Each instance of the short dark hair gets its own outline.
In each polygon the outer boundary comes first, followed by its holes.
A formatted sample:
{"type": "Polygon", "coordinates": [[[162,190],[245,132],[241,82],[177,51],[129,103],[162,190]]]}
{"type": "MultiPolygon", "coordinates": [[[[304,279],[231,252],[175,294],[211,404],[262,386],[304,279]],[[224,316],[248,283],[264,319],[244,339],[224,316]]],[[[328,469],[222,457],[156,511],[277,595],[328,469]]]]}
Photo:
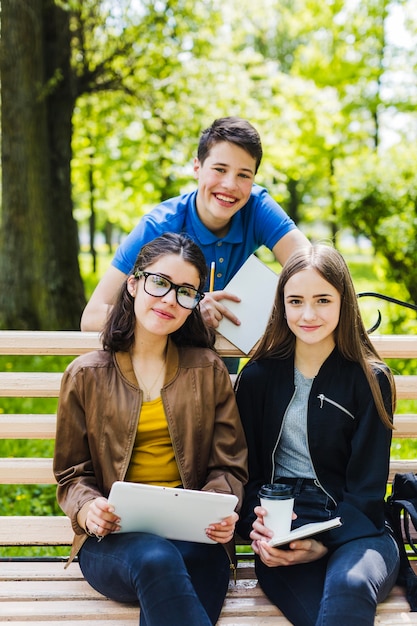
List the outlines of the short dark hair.
{"type": "MultiPolygon", "coordinates": [[[[205,258],[199,246],[186,235],[174,233],[166,233],[143,246],[138,255],[131,274],[144,270],[158,259],[173,254],[180,256],[196,268],[199,276],[199,291],[203,290],[207,278],[208,270],[205,258]]],[[[101,336],[104,349],[112,352],[123,351],[129,351],[135,340],[135,326],[134,299],[127,289],[127,278],[123,284],[107,319],[101,336]]],[[[198,305],[188,317],[183,325],[171,335],[171,339],[179,346],[192,346],[213,348],[215,341],[215,332],[205,324],[198,305]]]]}
{"type": "Polygon", "coordinates": [[[203,132],[200,138],[197,155],[199,161],[203,164],[213,146],[218,143],[223,142],[229,142],[238,146],[250,154],[256,160],[255,171],[255,175],[258,170],[263,154],[261,140],[258,132],[248,121],[237,117],[223,117],[215,120],[212,125],[203,132]]]}

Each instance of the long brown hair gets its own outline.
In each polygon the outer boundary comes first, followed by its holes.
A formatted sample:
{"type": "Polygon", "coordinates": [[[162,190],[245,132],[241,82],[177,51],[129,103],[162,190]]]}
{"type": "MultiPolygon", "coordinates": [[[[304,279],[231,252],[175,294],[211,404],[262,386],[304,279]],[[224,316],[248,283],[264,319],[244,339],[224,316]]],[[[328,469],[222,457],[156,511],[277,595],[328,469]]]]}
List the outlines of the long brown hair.
{"type": "Polygon", "coordinates": [[[300,249],[292,254],[283,267],[278,283],[273,309],[264,334],[259,345],[251,359],[253,361],[265,358],[287,358],[295,352],[295,336],[290,329],[285,318],[284,293],[285,285],[292,276],[305,269],[314,269],[337,290],[341,297],[340,315],[338,324],[334,332],[335,343],[340,354],[348,360],[359,363],[363,370],[368,381],[380,418],[386,426],[392,428],[392,418],[384,403],[376,371],[382,371],[389,380],[392,398],[392,414],[395,410],[396,396],[395,383],[391,372],[374,348],[363,323],[351,275],[344,259],[338,251],[330,246],[318,244],[313,246],[300,249]]]}

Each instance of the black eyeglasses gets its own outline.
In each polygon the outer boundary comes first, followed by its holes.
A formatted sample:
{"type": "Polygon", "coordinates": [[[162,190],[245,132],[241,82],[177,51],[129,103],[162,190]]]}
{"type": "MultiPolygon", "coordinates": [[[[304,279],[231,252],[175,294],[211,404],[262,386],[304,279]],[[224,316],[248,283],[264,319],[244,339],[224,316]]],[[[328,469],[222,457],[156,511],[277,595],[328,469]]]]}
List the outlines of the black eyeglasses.
{"type": "Polygon", "coordinates": [[[181,307],[191,310],[195,308],[204,297],[205,294],[192,287],[190,287],[183,285],[178,285],[166,278],[160,275],[143,271],[138,271],[133,275],[138,279],[145,277],[144,289],[147,294],[156,297],[162,297],[174,289],[176,293],[176,300],[181,307]]]}

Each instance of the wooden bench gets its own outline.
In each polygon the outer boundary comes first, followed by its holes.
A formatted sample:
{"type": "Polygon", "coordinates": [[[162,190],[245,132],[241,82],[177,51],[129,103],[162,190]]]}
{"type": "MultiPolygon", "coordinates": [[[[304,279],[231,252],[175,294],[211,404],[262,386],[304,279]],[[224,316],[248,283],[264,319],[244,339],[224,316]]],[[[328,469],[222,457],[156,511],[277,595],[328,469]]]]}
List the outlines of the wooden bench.
{"type": "MultiPolygon", "coordinates": [[[[65,557],[4,557],[4,548],[17,548],[31,546],[69,546],[72,540],[72,532],[66,516],[0,516],[0,623],[11,622],[16,626],[25,624],[57,626],[63,622],[71,626],[85,626],[91,622],[98,626],[137,626],[139,609],[135,606],[121,604],[108,600],[97,593],[84,580],[76,562],[64,570],[65,557]]],[[[243,626],[247,624],[262,626],[289,624],[276,607],[272,606],[259,588],[254,573],[252,555],[239,558],[237,585],[231,582],[218,626],[243,626]]],[[[9,355],[11,365],[14,357],[22,355],[77,355],[99,347],[99,339],[97,333],[0,331],[0,355],[9,355]]],[[[12,366],[9,371],[0,371],[0,397],[36,398],[41,397],[57,398],[62,372],[39,372],[15,371],[12,366]]],[[[53,440],[55,436],[55,413],[39,414],[35,413],[7,414],[0,405],[0,440],[22,439],[53,440]]],[[[0,458],[0,484],[16,485],[16,494],[20,484],[54,484],[51,458],[0,458]]],[[[379,605],[375,624],[417,624],[417,613],[410,613],[403,590],[396,587],[385,602],[379,605]]],[[[417,359],[417,337],[395,336],[373,337],[374,343],[383,358],[417,359]]],[[[401,412],[401,402],[395,420],[395,438],[417,438],[417,413],[401,412]]],[[[396,376],[399,400],[417,398],[417,376],[396,376]]],[[[390,481],[396,472],[417,471],[417,459],[391,461],[390,481]]],[[[218,350],[224,356],[241,356],[237,350],[223,339],[218,340],[218,350]]]]}

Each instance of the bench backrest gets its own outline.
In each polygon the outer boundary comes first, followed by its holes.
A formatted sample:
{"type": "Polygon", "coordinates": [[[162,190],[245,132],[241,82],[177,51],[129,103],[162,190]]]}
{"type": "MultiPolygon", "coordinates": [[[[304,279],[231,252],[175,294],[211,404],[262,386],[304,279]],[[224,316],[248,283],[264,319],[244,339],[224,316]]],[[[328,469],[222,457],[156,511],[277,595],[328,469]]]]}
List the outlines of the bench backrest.
{"type": "MultiPolygon", "coordinates": [[[[51,355],[74,356],[100,348],[99,334],[73,331],[0,331],[0,355],[16,356],[27,355],[51,355]]],[[[44,517],[28,516],[18,520],[0,516],[0,546],[33,545],[69,545],[72,540],[72,533],[67,517],[50,517],[46,526],[44,517]]],[[[0,398],[58,398],[62,372],[32,371],[0,371],[0,398]]],[[[27,413],[11,414],[3,411],[0,403],[0,440],[24,439],[53,440],[55,436],[56,413],[27,413]]],[[[52,458],[8,458],[4,456],[0,461],[0,483],[9,485],[32,484],[55,484],[52,470],[52,458]]],[[[417,359],[417,337],[386,335],[372,338],[375,347],[383,359],[417,359]]],[[[394,438],[417,438],[417,409],[411,412],[401,411],[401,401],[395,417],[394,438]]],[[[398,400],[417,400],[417,375],[396,375],[398,400]]],[[[417,471],[417,459],[399,460],[392,459],[390,469],[390,481],[396,472],[417,471]]],[[[231,344],[219,336],[216,346],[221,356],[244,356],[231,344]]]]}

